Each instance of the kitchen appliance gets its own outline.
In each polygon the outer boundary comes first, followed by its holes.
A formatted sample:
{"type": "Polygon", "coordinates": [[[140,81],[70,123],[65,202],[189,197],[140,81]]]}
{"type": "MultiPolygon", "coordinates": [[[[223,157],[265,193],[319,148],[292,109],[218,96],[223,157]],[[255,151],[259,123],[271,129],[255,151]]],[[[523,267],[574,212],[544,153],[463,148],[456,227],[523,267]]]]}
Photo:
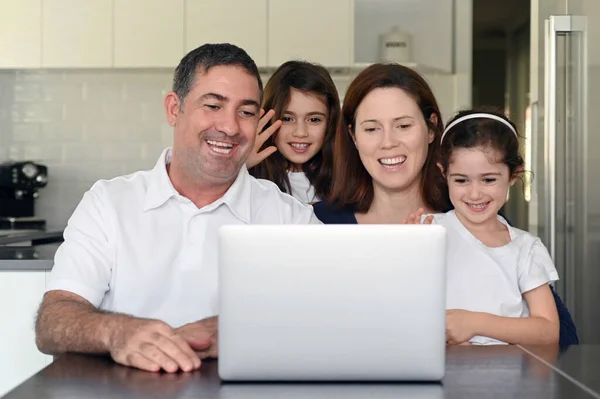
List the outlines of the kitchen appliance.
{"type": "Polygon", "coordinates": [[[22,161],[18,162],[6,162],[0,164],[0,230],[41,230],[45,228],[45,220],[35,217],[35,200],[38,196],[38,190],[46,186],[48,181],[48,168],[44,165],[29,161],[22,161]]]}
{"type": "Polygon", "coordinates": [[[531,164],[534,174],[531,189],[532,196],[529,205],[529,225],[531,231],[538,234],[548,248],[558,270],[560,279],[556,284],[557,291],[565,301],[574,318],[582,344],[600,344],[600,312],[597,305],[600,301],[600,268],[597,263],[600,258],[600,186],[596,179],[600,169],[600,114],[597,110],[600,103],[600,48],[594,43],[600,36],[600,2],[596,0],[572,0],[559,2],[551,0],[531,0],[530,106],[531,110],[531,164]]]}

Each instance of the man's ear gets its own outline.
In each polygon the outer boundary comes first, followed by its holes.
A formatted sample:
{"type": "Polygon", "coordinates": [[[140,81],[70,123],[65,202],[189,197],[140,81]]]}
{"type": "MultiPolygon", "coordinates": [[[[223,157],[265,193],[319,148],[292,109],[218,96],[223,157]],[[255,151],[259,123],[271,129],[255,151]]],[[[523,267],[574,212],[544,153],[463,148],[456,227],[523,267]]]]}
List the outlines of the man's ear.
{"type": "Polygon", "coordinates": [[[176,121],[178,116],[182,111],[180,109],[181,105],[182,105],[179,98],[175,92],[171,91],[165,97],[164,102],[164,106],[167,119],[170,126],[175,126],[176,121]]]}
{"type": "MultiPolygon", "coordinates": [[[[428,143],[431,144],[435,139],[435,134],[433,129],[429,129],[428,132],[428,143]]],[[[436,126],[438,122],[438,118],[437,114],[433,113],[430,117],[429,119],[430,123],[434,126],[436,126]]]]}

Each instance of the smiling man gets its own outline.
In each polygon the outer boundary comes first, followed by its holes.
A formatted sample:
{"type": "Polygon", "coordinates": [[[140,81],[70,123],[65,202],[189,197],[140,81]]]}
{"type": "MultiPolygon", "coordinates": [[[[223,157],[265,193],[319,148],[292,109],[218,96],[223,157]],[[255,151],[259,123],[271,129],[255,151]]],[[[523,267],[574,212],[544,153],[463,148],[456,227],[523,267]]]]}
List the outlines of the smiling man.
{"type": "Polygon", "coordinates": [[[174,148],[164,149],[154,169],[98,182],[86,193],[69,221],[64,233],[65,240],[56,253],[55,262],[36,323],[36,343],[42,352],[52,354],[71,352],[109,354],[119,363],[151,371],[189,371],[199,367],[202,356],[217,356],[217,263],[218,228],[228,224],[250,224],[319,223],[310,207],[281,192],[273,182],[255,179],[248,174],[244,163],[254,145],[259,118],[262,84],[256,65],[244,50],[229,44],[207,44],[187,54],[176,69],[172,92],[167,94],[164,103],[167,119],[174,129],[174,148]]]}

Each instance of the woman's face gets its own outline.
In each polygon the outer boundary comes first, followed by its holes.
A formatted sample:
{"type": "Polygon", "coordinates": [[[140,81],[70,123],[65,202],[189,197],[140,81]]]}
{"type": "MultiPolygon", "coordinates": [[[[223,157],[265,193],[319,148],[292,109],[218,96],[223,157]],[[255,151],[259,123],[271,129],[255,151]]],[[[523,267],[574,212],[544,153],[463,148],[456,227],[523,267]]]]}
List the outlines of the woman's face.
{"type": "Polygon", "coordinates": [[[302,165],[314,157],[322,148],[326,134],[328,117],[328,108],[323,97],[312,93],[292,89],[290,93],[290,100],[281,117],[282,125],[275,136],[275,144],[279,151],[289,162],[293,171],[302,171],[302,165]]]}
{"type": "Polygon", "coordinates": [[[378,88],[370,92],[362,101],[357,109],[354,139],[361,161],[373,180],[373,184],[387,190],[402,191],[410,188],[417,183],[426,159],[429,145],[435,137],[433,132],[428,129],[422,113],[417,104],[406,92],[398,88],[378,88]]]}

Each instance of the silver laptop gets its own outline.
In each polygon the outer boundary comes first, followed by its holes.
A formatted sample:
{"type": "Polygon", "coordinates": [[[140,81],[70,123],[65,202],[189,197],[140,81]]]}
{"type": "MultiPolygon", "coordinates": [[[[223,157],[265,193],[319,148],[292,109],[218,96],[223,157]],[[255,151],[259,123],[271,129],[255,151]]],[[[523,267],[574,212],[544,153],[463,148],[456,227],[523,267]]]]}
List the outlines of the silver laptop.
{"type": "Polygon", "coordinates": [[[219,250],[219,377],[226,381],[440,381],[444,375],[446,342],[445,337],[446,233],[445,227],[433,225],[236,225],[221,227],[219,250]]]}

